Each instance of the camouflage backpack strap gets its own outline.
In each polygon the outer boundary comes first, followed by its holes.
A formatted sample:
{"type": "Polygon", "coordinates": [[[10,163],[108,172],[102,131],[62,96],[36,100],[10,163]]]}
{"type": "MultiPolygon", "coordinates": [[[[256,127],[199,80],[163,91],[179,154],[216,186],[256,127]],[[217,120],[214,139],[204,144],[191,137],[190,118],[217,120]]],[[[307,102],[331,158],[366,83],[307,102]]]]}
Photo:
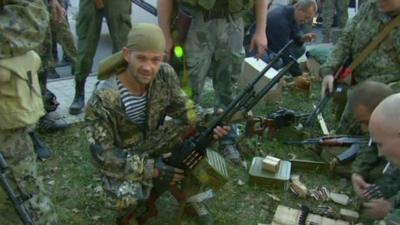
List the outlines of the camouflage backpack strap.
{"type": "Polygon", "coordinates": [[[400,26],[400,14],[399,14],[387,24],[386,24],[376,37],[366,46],[363,50],[353,61],[348,68],[352,70],[353,70],[363,62],[370,54],[373,51],[387,38],[391,31],[400,26]]]}

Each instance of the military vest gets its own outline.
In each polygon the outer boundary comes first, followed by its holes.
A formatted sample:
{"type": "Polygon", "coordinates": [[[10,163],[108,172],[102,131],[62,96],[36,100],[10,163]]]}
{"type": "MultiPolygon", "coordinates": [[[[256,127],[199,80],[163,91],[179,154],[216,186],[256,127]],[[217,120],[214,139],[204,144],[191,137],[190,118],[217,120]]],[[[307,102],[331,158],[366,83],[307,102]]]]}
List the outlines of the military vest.
{"type": "Polygon", "coordinates": [[[20,128],[35,124],[40,117],[44,115],[44,110],[37,74],[39,68],[41,63],[40,57],[33,51],[30,51],[22,55],[10,58],[0,59],[0,130],[3,130],[20,128]]]}
{"type": "Polygon", "coordinates": [[[188,4],[189,5],[202,8],[205,10],[209,10],[219,8],[225,8],[228,6],[229,11],[232,13],[237,13],[246,11],[251,9],[254,5],[254,0],[177,0],[178,3],[188,4]]]}

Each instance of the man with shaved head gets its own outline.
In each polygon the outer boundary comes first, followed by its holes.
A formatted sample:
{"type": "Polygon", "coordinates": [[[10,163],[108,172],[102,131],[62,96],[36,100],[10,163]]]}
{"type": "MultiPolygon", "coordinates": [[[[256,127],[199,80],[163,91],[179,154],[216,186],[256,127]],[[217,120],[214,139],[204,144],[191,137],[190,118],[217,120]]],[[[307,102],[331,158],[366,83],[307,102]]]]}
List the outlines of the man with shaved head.
{"type": "MultiPolygon", "coordinates": [[[[373,141],[377,146],[380,154],[384,156],[390,163],[397,167],[400,167],[400,93],[392,95],[388,97],[379,104],[372,113],[369,125],[369,130],[371,137],[373,141]]],[[[400,206],[394,202],[391,206],[391,212],[386,215],[385,221],[389,224],[400,224],[400,206]]],[[[380,198],[371,202],[369,206],[381,207],[384,205],[380,205],[382,201],[380,198]]]]}
{"type": "MultiPolygon", "coordinates": [[[[378,155],[378,150],[375,144],[368,146],[364,146],[358,154],[356,159],[352,164],[352,182],[355,193],[362,198],[369,198],[366,195],[368,187],[372,184],[378,186],[384,200],[381,202],[389,207],[379,207],[380,210],[376,210],[375,207],[369,208],[370,201],[366,203],[366,207],[365,212],[367,217],[374,219],[381,218],[388,213],[392,204],[390,201],[395,201],[396,199],[400,199],[400,195],[398,192],[400,189],[400,174],[398,170],[390,170],[382,177],[382,171],[387,163],[387,160],[378,155]]],[[[350,111],[352,112],[353,118],[355,123],[360,126],[362,132],[368,132],[368,126],[371,114],[381,101],[395,92],[387,85],[379,82],[371,81],[365,81],[355,86],[350,93],[348,101],[350,111]]]]}

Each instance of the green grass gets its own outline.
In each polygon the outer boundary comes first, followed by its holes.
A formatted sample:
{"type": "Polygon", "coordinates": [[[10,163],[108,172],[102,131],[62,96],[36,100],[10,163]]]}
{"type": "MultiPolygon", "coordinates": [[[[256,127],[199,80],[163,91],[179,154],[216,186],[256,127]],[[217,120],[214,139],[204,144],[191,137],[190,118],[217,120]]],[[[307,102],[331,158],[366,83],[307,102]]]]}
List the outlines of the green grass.
{"type": "MultiPolygon", "coordinates": [[[[77,124],[62,132],[47,134],[43,134],[45,140],[54,152],[53,157],[45,162],[40,163],[40,172],[47,190],[56,207],[62,224],[83,225],[95,224],[102,225],[114,223],[114,213],[110,210],[106,209],[101,199],[102,192],[95,192],[101,190],[97,172],[92,164],[86,140],[82,130],[82,124],[77,124]]],[[[208,205],[214,216],[217,225],[251,225],[259,223],[269,224],[278,204],[281,204],[297,208],[299,204],[306,204],[312,207],[325,204],[339,208],[335,204],[318,202],[310,198],[306,199],[300,199],[288,190],[271,190],[260,187],[248,185],[248,169],[229,165],[230,180],[223,188],[216,192],[216,197],[208,201],[208,205]],[[274,201],[268,194],[276,195],[281,201],[274,201]],[[240,185],[239,180],[245,183],[240,185]]],[[[288,153],[294,153],[298,158],[319,159],[314,153],[301,147],[287,146],[275,139],[271,140],[267,136],[261,139],[253,138],[243,140],[241,144],[248,166],[253,156],[264,156],[268,154],[274,155],[284,159],[288,159],[288,153]]],[[[287,107],[291,109],[306,112],[311,111],[311,105],[319,99],[319,84],[314,84],[310,96],[285,90],[283,98],[280,102],[273,104],[259,104],[254,111],[256,115],[266,115],[280,107],[287,107]]],[[[303,172],[297,171],[303,175],[305,183],[309,189],[318,185],[324,185],[330,190],[351,194],[350,181],[343,181],[338,177],[316,171],[303,172]]],[[[178,205],[169,194],[165,194],[160,200],[158,206],[160,215],[151,224],[174,224],[176,210],[178,205]]],[[[213,92],[207,92],[204,97],[203,105],[212,106],[213,92]]],[[[312,135],[319,135],[320,131],[314,130],[312,135]]],[[[189,221],[185,224],[194,224],[189,221]]]]}

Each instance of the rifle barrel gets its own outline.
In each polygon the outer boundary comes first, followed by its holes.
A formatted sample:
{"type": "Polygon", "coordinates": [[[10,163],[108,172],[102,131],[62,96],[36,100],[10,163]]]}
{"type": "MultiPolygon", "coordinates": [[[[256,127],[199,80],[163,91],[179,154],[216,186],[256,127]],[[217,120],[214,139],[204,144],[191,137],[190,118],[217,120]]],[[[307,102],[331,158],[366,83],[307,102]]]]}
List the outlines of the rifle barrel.
{"type": "Polygon", "coordinates": [[[132,0],[132,2],[146,11],[155,16],[157,16],[158,15],[157,8],[156,8],[152,5],[143,0],[132,0]]]}

